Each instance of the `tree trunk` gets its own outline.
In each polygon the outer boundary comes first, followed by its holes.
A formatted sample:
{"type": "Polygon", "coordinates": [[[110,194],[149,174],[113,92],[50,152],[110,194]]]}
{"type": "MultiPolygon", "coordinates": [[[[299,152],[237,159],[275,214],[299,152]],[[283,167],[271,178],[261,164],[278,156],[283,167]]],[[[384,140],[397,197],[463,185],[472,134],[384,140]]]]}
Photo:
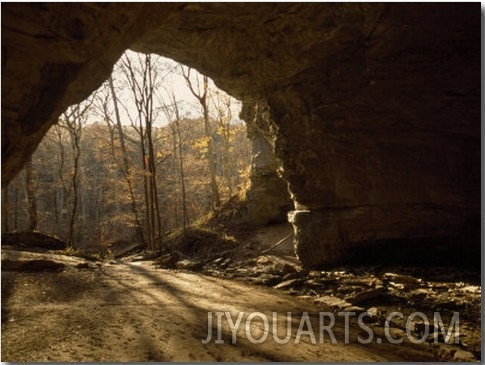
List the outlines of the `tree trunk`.
{"type": "Polygon", "coordinates": [[[14,231],[18,231],[18,225],[19,207],[19,196],[20,190],[18,186],[14,185],[14,224],[13,229],[14,231]]]}
{"type": "Polygon", "coordinates": [[[180,170],[181,192],[182,198],[183,232],[185,238],[187,232],[187,227],[189,223],[188,219],[186,199],[185,175],[184,166],[183,150],[180,123],[180,117],[178,107],[174,95],[172,95],[175,112],[175,119],[176,133],[178,141],[179,164],[180,170]]]}
{"type": "Polygon", "coordinates": [[[210,176],[211,194],[211,209],[213,210],[220,206],[220,197],[216,177],[212,140],[212,134],[210,126],[209,112],[207,100],[208,84],[208,78],[203,75],[203,90],[201,93],[200,89],[196,91],[190,77],[190,69],[185,73],[183,66],[181,66],[182,72],[190,91],[199,102],[202,107],[205,131],[205,134],[208,141],[207,151],[207,158],[210,176]]]}
{"type": "Polygon", "coordinates": [[[27,198],[28,202],[28,209],[30,221],[29,231],[36,231],[38,223],[37,204],[35,190],[34,174],[33,172],[32,157],[27,162],[25,166],[26,178],[25,182],[27,198]]]}
{"type": "Polygon", "coordinates": [[[145,96],[145,117],[146,133],[148,152],[148,166],[150,174],[150,183],[151,201],[150,199],[152,213],[151,215],[154,240],[156,239],[157,244],[155,249],[159,249],[161,236],[162,236],[161,217],[158,197],[158,193],[156,169],[156,157],[154,152],[152,126],[154,122],[153,113],[153,108],[154,78],[152,71],[153,66],[151,62],[151,55],[145,55],[145,64],[146,82],[144,90],[145,96]]]}
{"type": "MultiPolygon", "coordinates": [[[[214,158],[212,140],[212,135],[210,126],[210,122],[208,112],[208,108],[206,100],[206,95],[204,92],[204,97],[201,103],[203,109],[204,123],[206,137],[208,138],[208,144],[207,148],[208,152],[208,161],[209,167],[212,197],[213,209],[220,207],[220,197],[216,177],[214,158]]],[[[204,77],[204,85],[206,91],[207,89],[207,77],[204,77]]]]}
{"type": "Polygon", "coordinates": [[[8,193],[9,185],[7,185],[2,191],[2,207],[1,214],[2,212],[2,217],[1,234],[9,232],[8,221],[9,210],[8,205],[8,193]]]}
{"type": "MultiPolygon", "coordinates": [[[[76,131],[72,131],[72,135],[73,161],[74,164],[73,169],[72,184],[73,200],[70,220],[69,225],[68,241],[70,245],[73,245],[74,231],[74,227],[77,213],[78,205],[78,185],[79,163],[80,157],[79,136],[76,131]]],[[[74,128],[77,128],[76,124],[75,126],[76,120],[74,123],[74,128]]]]}
{"type": "MultiPolygon", "coordinates": [[[[117,162],[119,168],[127,183],[130,196],[132,211],[135,217],[136,229],[140,240],[146,244],[146,242],[140,220],[135,198],[133,182],[130,173],[130,167],[123,129],[122,127],[118,104],[118,100],[115,91],[112,77],[110,76],[108,80],[109,85],[112,96],[115,113],[116,123],[119,138],[123,164],[122,165],[117,162]]],[[[115,154],[113,135],[110,133],[113,158],[117,161],[115,154]]],[[[110,125],[107,112],[105,109],[105,114],[108,124],[108,129],[110,125]]]]}

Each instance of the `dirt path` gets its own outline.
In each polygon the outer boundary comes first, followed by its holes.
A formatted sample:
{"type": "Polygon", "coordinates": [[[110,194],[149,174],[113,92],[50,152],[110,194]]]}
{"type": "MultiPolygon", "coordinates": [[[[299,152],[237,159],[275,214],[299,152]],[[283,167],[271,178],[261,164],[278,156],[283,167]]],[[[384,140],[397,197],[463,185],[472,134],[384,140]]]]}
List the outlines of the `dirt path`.
{"type": "MultiPolygon", "coordinates": [[[[324,337],[324,343],[312,344],[310,335],[301,335],[301,343],[295,344],[298,327],[303,312],[309,312],[318,342],[318,312],[321,308],[277,291],[187,272],[155,269],[147,261],[127,264],[106,265],[95,270],[82,270],[70,268],[60,273],[36,273],[2,272],[2,361],[12,362],[71,361],[406,361],[432,360],[428,345],[375,343],[364,345],[357,342],[357,335],[363,331],[351,326],[349,344],[344,343],[343,321],[337,322],[333,329],[338,344],[332,344],[329,337],[324,337]],[[271,333],[265,342],[255,345],[248,340],[245,330],[246,316],[252,312],[267,313],[271,332],[272,312],[277,312],[281,323],[280,337],[285,338],[286,312],[293,312],[292,337],[286,345],[276,344],[271,333]],[[238,312],[245,313],[234,345],[226,319],[222,338],[225,344],[216,344],[216,329],[209,344],[202,344],[208,333],[208,312],[231,311],[235,322],[238,312]]],[[[262,336],[263,322],[257,317],[251,323],[251,335],[258,339],[262,336]]]]}

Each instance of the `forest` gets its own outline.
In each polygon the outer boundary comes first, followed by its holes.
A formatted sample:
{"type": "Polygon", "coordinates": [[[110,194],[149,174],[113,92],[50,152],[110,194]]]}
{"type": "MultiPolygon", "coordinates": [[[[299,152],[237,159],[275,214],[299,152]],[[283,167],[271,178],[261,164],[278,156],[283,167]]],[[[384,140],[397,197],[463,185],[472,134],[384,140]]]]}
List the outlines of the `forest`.
{"type": "Polygon", "coordinates": [[[69,246],[77,250],[95,252],[121,241],[141,242],[147,250],[159,250],[165,237],[172,230],[182,230],[244,190],[248,180],[250,160],[250,149],[244,122],[239,119],[240,102],[218,89],[211,80],[192,69],[160,56],[127,51],[116,64],[111,77],[85,100],[68,108],[51,128],[25,167],[2,193],[2,232],[36,231],[55,236],[67,242],[69,246]]]}

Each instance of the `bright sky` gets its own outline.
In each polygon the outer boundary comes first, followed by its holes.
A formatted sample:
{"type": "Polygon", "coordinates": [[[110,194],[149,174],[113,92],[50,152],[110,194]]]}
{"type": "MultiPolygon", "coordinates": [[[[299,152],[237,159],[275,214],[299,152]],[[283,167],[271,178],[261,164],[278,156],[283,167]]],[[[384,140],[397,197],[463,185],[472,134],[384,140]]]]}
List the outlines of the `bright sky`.
{"type": "MultiPolygon", "coordinates": [[[[190,91],[185,80],[181,74],[181,71],[178,63],[170,59],[158,56],[153,54],[152,61],[157,60],[157,64],[160,64],[159,72],[163,77],[163,83],[162,88],[166,88],[173,91],[178,102],[180,112],[182,117],[190,117],[194,118],[202,115],[201,106],[190,91]]],[[[126,108],[120,108],[121,120],[126,124],[130,124],[130,120],[127,115],[129,112],[133,117],[137,114],[131,91],[128,87],[121,87],[122,83],[127,79],[118,69],[117,64],[114,68],[113,77],[116,90],[121,104],[126,105],[126,108]]],[[[232,97],[231,104],[232,117],[234,122],[240,122],[239,115],[241,103],[232,97]]],[[[130,59],[133,65],[138,65],[138,59],[137,53],[128,50],[126,53],[130,59]]],[[[167,123],[164,113],[159,113],[157,120],[159,125],[167,123]]],[[[222,90],[218,89],[213,82],[209,78],[209,90],[218,90],[226,95],[222,90]]],[[[191,70],[192,80],[201,76],[196,70],[191,70]]],[[[159,89],[158,92],[162,92],[167,101],[167,93],[159,89]]]]}

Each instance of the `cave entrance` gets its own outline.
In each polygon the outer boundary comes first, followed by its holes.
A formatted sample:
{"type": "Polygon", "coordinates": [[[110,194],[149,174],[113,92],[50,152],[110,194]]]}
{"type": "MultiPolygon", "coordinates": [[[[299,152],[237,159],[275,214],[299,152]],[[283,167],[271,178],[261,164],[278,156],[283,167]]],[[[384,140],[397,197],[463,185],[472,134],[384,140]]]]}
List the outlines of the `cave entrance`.
{"type": "Polygon", "coordinates": [[[38,230],[61,238],[81,250],[99,251],[116,242],[124,247],[144,242],[148,249],[157,249],[161,239],[169,232],[186,227],[230,200],[237,200],[248,183],[250,159],[250,147],[245,124],[240,118],[241,102],[216,87],[211,79],[184,65],[158,55],[126,51],[115,65],[109,78],[85,100],[68,108],[46,135],[29,162],[4,191],[2,232],[38,230]]]}

